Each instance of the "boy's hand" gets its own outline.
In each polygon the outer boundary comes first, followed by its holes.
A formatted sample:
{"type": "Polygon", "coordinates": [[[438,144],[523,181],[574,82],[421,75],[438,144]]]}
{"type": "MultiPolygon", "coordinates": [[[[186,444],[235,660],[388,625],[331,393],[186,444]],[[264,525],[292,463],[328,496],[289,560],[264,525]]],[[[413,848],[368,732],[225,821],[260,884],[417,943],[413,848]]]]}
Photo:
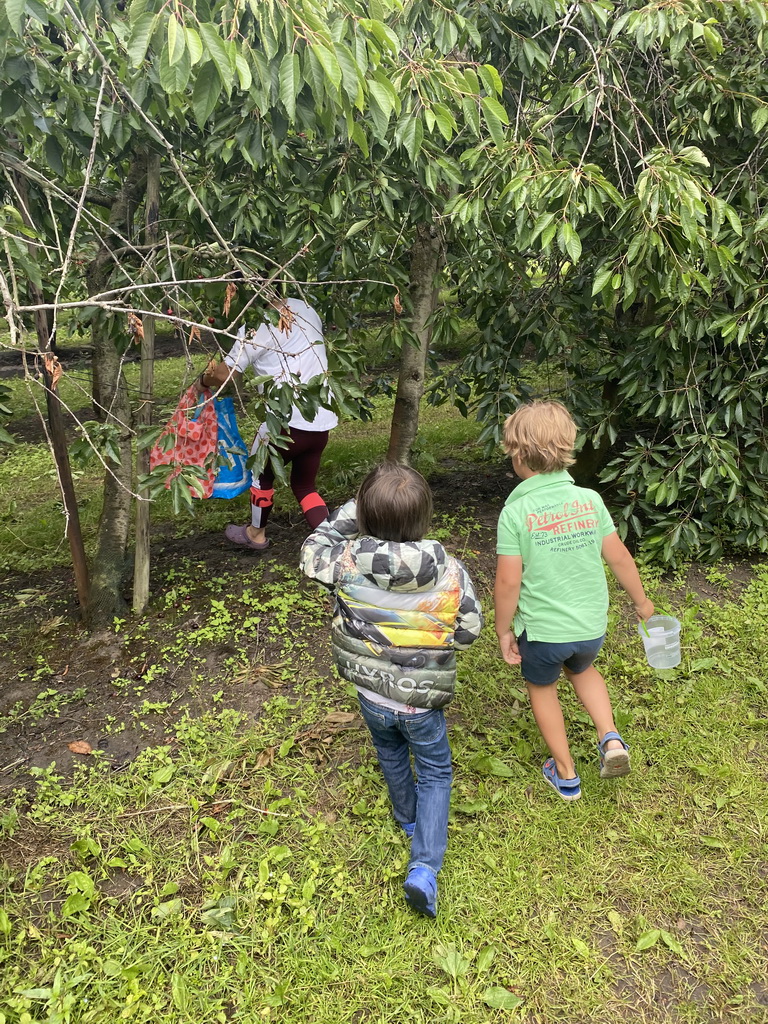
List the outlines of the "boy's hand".
{"type": "Polygon", "coordinates": [[[521,663],[521,656],[519,652],[516,636],[510,631],[498,637],[501,652],[502,656],[506,663],[513,666],[521,663]]]}
{"type": "Polygon", "coordinates": [[[638,621],[645,621],[654,614],[655,608],[652,602],[646,597],[641,603],[633,605],[638,621]]]}

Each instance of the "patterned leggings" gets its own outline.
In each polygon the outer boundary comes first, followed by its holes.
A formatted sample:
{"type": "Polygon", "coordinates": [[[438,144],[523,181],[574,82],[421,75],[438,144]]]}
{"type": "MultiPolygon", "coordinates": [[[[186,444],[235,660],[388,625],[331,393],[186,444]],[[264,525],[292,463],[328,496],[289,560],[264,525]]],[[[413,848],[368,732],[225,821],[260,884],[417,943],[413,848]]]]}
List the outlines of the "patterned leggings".
{"type": "MultiPolygon", "coordinates": [[[[282,435],[289,439],[289,446],[280,452],[283,463],[291,466],[290,485],[309,526],[313,530],[328,517],[328,509],[323,499],[316,491],[316,479],[322,453],[328,442],[329,431],[309,431],[297,428],[290,428],[282,435]]],[[[269,461],[258,479],[254,479],[251,494],[252,527],[265,528],[273,505],[274,495],[274,472],[269,461]]],[[[263,439],[258,433],[251,450],[253,455],[263,439]]]]}

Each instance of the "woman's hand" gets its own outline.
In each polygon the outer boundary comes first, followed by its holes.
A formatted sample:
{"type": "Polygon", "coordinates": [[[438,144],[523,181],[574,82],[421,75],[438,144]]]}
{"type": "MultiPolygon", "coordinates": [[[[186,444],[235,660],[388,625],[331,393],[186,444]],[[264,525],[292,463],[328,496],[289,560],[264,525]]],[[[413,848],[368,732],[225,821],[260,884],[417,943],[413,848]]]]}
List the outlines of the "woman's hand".
{"type": "Polygon", "coordinates": [[[216,369],[218,364],[215,358],[211,358],[199,378],[195,379],[194,386],[199,396],[202,395],[205,390],[213,386],[213,384],[210,379],[212,376],[216,384],[216,369]]]}

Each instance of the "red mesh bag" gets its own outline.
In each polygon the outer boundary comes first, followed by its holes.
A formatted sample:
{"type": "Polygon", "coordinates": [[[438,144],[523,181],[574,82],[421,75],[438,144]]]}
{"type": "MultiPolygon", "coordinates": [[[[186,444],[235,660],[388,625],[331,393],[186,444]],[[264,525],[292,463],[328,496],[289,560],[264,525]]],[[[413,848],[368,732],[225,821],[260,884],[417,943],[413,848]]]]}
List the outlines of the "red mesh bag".
{"type": "MultiPolygon", "coordinates": [[[[211,496],[216,473],[215,461],[211,456],[217,451],[218,435],[218,421],[209,390],[204,391],[201,400],[194,387],[190,387],[181,398],[172,417],[163,430],[150,453],[150,471],[161,465],[171,465],[173,469],[166,483],[166,488],[170,487],[170,483],[185,467],[198,467],[206,472],[201,481],[203,489],[202,497],[206,498],[211,496]],[[162,439],[169,435],[175,438],[173,446],[166,451],[161,444],[162,439]]],[[[193,497],[199,497],[198,493],[190,488],[193,497]]]]}

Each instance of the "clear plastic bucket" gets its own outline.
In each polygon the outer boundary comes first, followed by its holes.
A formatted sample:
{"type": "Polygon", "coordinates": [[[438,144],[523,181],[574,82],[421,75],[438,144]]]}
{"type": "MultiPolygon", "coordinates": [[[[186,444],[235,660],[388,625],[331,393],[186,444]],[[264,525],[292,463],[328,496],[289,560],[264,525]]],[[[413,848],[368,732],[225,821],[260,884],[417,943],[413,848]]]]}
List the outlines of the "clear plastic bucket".
{"type": "Polygon", "coordinates": [[[655,669],[668,669],[676,667],[681,662],[680,633],[680,622],[674,617],[663,615],[653,615],[644,622],[638,623],[638,631],[642,639],[648,664],[655,669]]]}

